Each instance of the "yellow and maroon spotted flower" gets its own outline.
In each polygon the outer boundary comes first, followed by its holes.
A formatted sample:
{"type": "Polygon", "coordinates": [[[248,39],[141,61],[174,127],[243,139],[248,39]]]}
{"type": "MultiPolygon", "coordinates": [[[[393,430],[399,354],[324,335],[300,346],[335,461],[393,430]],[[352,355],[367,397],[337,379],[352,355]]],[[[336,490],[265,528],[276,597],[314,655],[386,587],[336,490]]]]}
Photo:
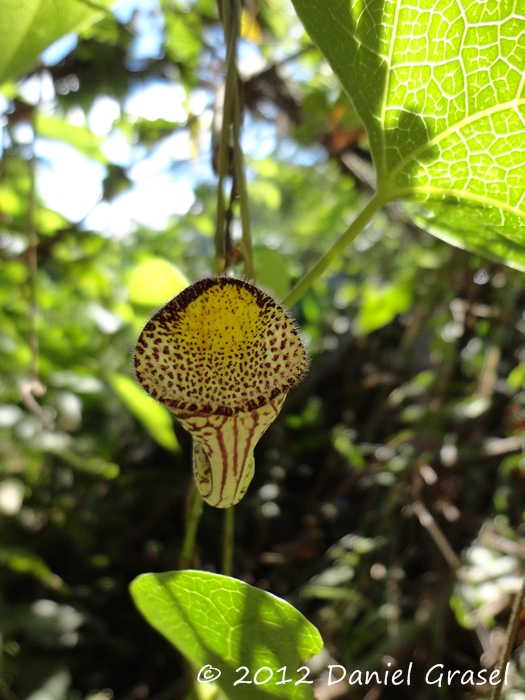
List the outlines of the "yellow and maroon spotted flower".
{"type": "Polygon", "coordinates": [[[216,507],[230,507],[244,496],[254,472],[253,448],[280,411],[288,391],[304,377],[308,363],[307,355],[295,325],[282,307],[258,288],[241,280],[228,277],[205,278],[186,288],[152,317],[141,333],[135,351],[135,367],[138,380],[150,395],[167,406],[193,438],[193,469],[199,489],[205,501],[216,507]]]}

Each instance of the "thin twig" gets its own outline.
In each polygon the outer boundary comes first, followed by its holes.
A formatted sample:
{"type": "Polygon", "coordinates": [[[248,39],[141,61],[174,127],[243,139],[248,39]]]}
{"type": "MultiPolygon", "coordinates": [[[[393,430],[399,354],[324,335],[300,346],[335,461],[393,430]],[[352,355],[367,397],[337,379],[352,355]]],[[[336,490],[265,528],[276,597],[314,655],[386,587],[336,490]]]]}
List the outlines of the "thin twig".
{"type": "MultiPolygon", "coordinates": [[[[417,516],[421,524],[427,531],[452,570],[456,576],[461,565],[461,561],[431,514],[421,501],[417,500],[412,505],[413,511],[417,516]]],[[[486,653],[490,648],[490,636],[486,627],[480,620],[477,612],[468,601],[464,601],[469,613],[472,617],[474,621],[474,629],[481,652],[486,653]]]]}
{"type": "Polygon", "coordinates": [[[421,501],[415,501],[412,506],[414,512],[418,517],[421,524],[427,531],[440,551],[452,570],[456,572],[461,565],[461,561],[449,543],[442,531],[437,524],[431,514],[421,501]]]}
{"type": "Polygon", "coordinates": [[[28,370],[29,378],[20,382],[19,387],[22,400],[28,409],[39,418],[44,428],[49,431],[53,430],[53,425],[48,421],[42,408],[34,397],[45,394],[46,389],[39,379],[39,353],[38,320],[39,313],[37,297],[37,285],[38,263],[37,255],[38,247],[38,238],[36,226],[36,177],[35,173],[36,161],[34,147],[36,136],[36,110],[40,102],[39,98],[36,107],[31,108],[31,121],[33,132],[33,140],[31,146],[31,155],[28,161],[30,186],[28,200],[26,229],[28,240],[27,260],[28,276],[28,287],[29,323],[28,342],[31,352],[28,370]]]}
{"type": "Polygon", "coordinates": [[[524,576],[520,589],[516,595],[513,606],[505,638],[505,644],[500,659],[499,666],[498,666],[500,682],[495,686],[491,700],[499,700],[502,692],[506,667],[509,662],[516,637],[520,620],[520,615],[525,603],[525,578],[524,576]]]}
{"type": "Polygon", "coordinates": [[[243,154],[240,142],[241,114],[238,94],[236,94],[234,109],[233,131],[235,172],[239,197],[242,228],[242,246],[244,261],[244,270],[246,278],[250,280],[255,280],[253,261],[251,231],[249,209],[249,200],[243,162],[243,154]]]}
{"type": "Polygon", "coordinates": [[[224,575],[231,576],[233,569],[234,534],[234,505],[225,510],[224,532],[223,555],[222,571],[224,575]]]}
{"type": "Polygon", "coordinates": [[[38,333],[37,277],[37,251],[38,241],[35,222],[36,206],[36,188],[34,142],[36,137],[34,112],[33,108],[32,114],[33,142],[31,156],[28,161],[30,184],[28,203],[27,222],[28,247],[27,256],[27,263],[29,275],[29,310],[30,320],[29,341],[31,356],[29,370],[30,380],[38,381],[39,350],[38,333]]]}
{"type": "Polygon", "coordinates": [[[368,203],[352,223],[330,247],[314,266],[295,286],[284,299],[283,302],[286,306],[291,307],[302,297],[311,286],[327,269],[366,226],[377,212],[385,203],[384,199],[380,195],[376,194],[368,203]]]}
{"type": "Polygon", "coordinates": [[[193,479],[190,489],[189,498],[189,512],[186,524],[186,528],[184,540],[179,562],[179,568],[183,569],[188,568],[192,564],[196,535],[203,507],[203,499],[193,479]]]}

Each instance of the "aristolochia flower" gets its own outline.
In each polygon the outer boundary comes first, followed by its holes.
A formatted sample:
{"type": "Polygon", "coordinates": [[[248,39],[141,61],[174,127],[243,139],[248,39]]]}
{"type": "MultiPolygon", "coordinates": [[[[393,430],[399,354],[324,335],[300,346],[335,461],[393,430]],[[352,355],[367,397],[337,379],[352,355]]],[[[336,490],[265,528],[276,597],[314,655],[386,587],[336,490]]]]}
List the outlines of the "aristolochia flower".
{"type": "Polygon", "coordinates": [[[150,395],[167,406],[193,438],[193,468],[198,487],[204,499],[213,506],[226,508],[236,503],[244,496],[254,472],[253,448],[280,411],[288,391],[301,380],[307,369],[308,358],[295,326],[282,307],[257,287],[235,278],[218,277],[203,279],[188,287],[156,313],[141,332],[135,351],[136,377],[150,395]]]}

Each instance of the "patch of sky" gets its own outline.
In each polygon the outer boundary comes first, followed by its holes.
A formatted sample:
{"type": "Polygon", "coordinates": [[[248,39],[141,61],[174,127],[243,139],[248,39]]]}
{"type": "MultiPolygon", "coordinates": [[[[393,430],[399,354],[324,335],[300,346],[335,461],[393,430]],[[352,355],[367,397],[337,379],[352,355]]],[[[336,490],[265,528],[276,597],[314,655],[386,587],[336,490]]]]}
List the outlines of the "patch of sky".
{"type": "Polygon", "coordinates": [[[40,56],[41,63],[46,66],[52,66],[58,63],[75,49],[78,43],[78,36],[74,33],[69,33],[56,41],[44,50],[40,56]]]}
{"type": "Polygon", "coordinates": [[[226,48],[223,31],[219,24],[211,24],[211,25],[203,27],[202,37],[204,46],[213,47],[213,51],[208,53],[214,61],[218,58],[222,61],[226,61],[226,48]]]}
{"type": "Polygon", "coordinates": [[[154,149],[149,156],[132,166],[129,172],[131,179],[136,180],[140,180],[160,174],[168,170],[178,169],[178,166],[185,164],[191,157],[191,145],[188,131],[185,129],[176,131],[169,136],[163,139],[154,149]]]}
{"type": "Polygon", "coordinates": [[[89,129],[95,134],[99,136],[107,136],[112,129],[114,123],[120,116],[120,107],[118,103],[115,99],[105,96],[98,96],[93,103],[88,115],[87,122],[89,129]]]}
{"type": "MultiPolygon", "coordinates": [[[[133,62],[148,59],[161,57],[164,28],[164,19],[158,0],[118,0],[112,8],[112,13],[121,24],[131,24],[134,35],[128,49],[129,56],[133,62]]],[[[56,41],[41,54],[41,61],[46,66],[55,65],[75,49],[78,43],[78,35],[70,33],[56,41]]]]}
{"type": "Polygon", "coordinates": [[[160,119],[177,123],[184,123],[188,117],[184,105],[186,95],[184,89],[181,85],[165,80],[154,79],[147,82],[143,85],[134,89],[126,99],[124,109],[128,115],[153,121],[160,119]]]}
{"type": "MultiPolygon", "coordinates": [[[[146,149],[142,147],[132,146],[122,131],[114,126],[115,121],[120,117],[121,111],[120,106],[116,100],[106,96],[99,96],[95,100],[88,114],[87,123],[92,132],[105,138],[101,148],[103,153],[111,162],[123,167],[130,167],[133,162],[146,154],[146,149]]],[[[83,110],[70,110],[67,117],[71,122],[80,126],[85,123],[83,110]]]]}
{"type": "MultiPolygon", "coordinates": [[[[204,121],[209,125],[211,124],[212,114],[211,108],[213,105],[213,94],[211,90],[207,90],[203,88],[197,88],[192,91],[190,97],[190,110],[193,115],[204,117],[204,121]],[[209,114],[205,114],[206,110],[209,110],[209,114]]],[[[202,117],[200,121],[203,121],[202,117]]]]}
{"type": "Polygon", "coordinates": [[[35,144],[35,153],[38,162],[37,171],[37,190],[39,195],[44,201],[46,206],[56,211],[72,222],[80,222],[93,208],[99,200],[102,190],[102,181],[106,173],[105,167],[101,164],[88,159],[81,155],[77,150],[66,144],[37,137],[35,144]]]}
{"type": "Polygon", "coordinates": [[[121,196],[116,198],[110,203],[106,201],[99,202],[87,216],[82,223],[81,228],[90,231],[96,231],[109,238],[124,239],[131,234],[137,229],[137,224],[130,216],[127,206],[127,200],[123,200],[121,196]]]}
{"type": "Polygon", "coordinates": [[[158,0],[118,0],[112,8],[112,12],[119,22],[126,24],[131,24],[134,36],[128,48],[128,58],[130,59],[132,69],[134,63],[150,59],[160,58],[163,53],[162,47],[164,30],[164,19],[158,0]]]}
{"type": "Polygon", "coordinates": [[[259,47],[249,41],[243,40],[238,41],[238,64],[239,74],[245,79],[246,79],[264,70],[267,64],[260,51],[259,47]]]}
{"type": "Polygon", "coordinates": [[[308,67],[301,63],[299,59],[297,59],[288,61],[281,66],[280,73],[284,79],[289,79],[295,83],[306,83],[313,79],[316,72],[315,68],[311,66],[308,67]]]}
{"type": "MultiPolygon", "coordinates": [[[[38,139],[36,152],[40,162],[38,176],[39,193],[47,206],[57,211],[70,220],[77,222],[85,219],[83,227],[92,230],[99,230],[107,235],[122,237],[132,232],[138,224],[161,230],[167,225],[172,217],[187,213],[195,200],[192,188],[203,182],[213,182],[214,178],[210,165],[210,136],[207,130],[200,132],[199,159],[193,161],[189,133],[184,128],[164,139],[148,156],[145,148],[131,145],[121,131],[113,126],[120,115],[120,107],[116,101],[106,96],[99,96],[87,116],[88,127],[95,133],[105,138],[102,150],[112,162],[130,168],[130,176],[134,183],[131,189],[111,202],[99,202],[105,170],[102,165],[86,159],[72,148],[64,144],[38,139]]],[[[166,81],[154,80],[135,90],[125,104],[125,109],[131,117],[153,120],[161,118],[174,123],[185,122],[187,115],[183,106],[186,96],[182,87],[166,81]]],[[[192,96],[192,110],[197,113],[202,110],[201,117],[202,122],[211,122],[211,112],[207,109],[212,95],[203,90],[192,96]]],[[[72,114],[72,122],[81,121],[72,114]]]]}
{"type": "Polygon", "coordinates": [[[274,123],[268,123],[254,119],[249,113],[245,114],[244,128],[242,134],[242,143],[245,154],[250,157],[256,160],[262,160],[270,156],[276,150],[278,143],[277,135],[274,123]]]}
{"type": "Polygon", "coordinates": [[[137,182],[131,189],[114,199],[111,203],[101,202],[92,210],[83,223],[83,227],[90,230],[96,230],[108,236],[124,237],[136,229],[136,225],[142,225],[155,230],[164,230],[173,218],[187,213],[195,201],[193,187],[188,181],[176,179],[169,174],[165,173],[137,182]]]}
{"type": "MultiPolygon", "coordinates": [[[[209,128],[212,118],[213,92],[206,89],[193,90],[189,99],[181,85],[163,79],[151,79],[134,89],[124,102],[122,109],[130,119],[164,120],[175,124],[186,124],[188,105],[192,114],[199,116],[201,128],[197,150],[187,129],[181,127],[148,152],[144,146],[132,145],[115,123],[122,113],[117,101],[105,95],[97,98],[86,119],[88,127],[104,139],[102,150],[110,161],[128,169],[133,186],[110,202],[100,202],[105,168],[100,164],[87,159],[65,144],[37,139],[36,154],[39,160],[37,179],[39,193],[46,205],[72,221],[82,221],[82,228],[100,231],[109,236],[125,237],[141,225],[158,230],[164,229],[173,217],[185,215],[195,202],[194,189],[202,183],[213,184],[216,180],[210,165],[211,140],[209,128]]],[[[158,57],[164,28],[158,0],[118,0],[112,11],[119,22],[131,23],[136,36],[130,53],[135,59],[158,57]]],[[[280,157],[307,166],[315,164],[322,156],[321,149],[299,149],[288,139],[278,140],[274,124],[255,119],[247,112],[242,135],[244,152],[251,158],[260,161],[277,151],[280,157]]],[[[21,86],[22,96],[33,104],[54,100],[53,82],[45,71],[44,77],[26,80],[21,86]]],[[[259,48],[246,41],[239,41],[239,53],[242,75],[251,76],[265,67],[259,48]]],[[[205,52],[202,71],[212,70],[216,57],[224,54],[224,40],[219,27],[205,27],[203,34],[204,42],[214,47],[214,59],[210,52],[205,52]]],[[[75,47],[76,36],[70,35],[49,48],[46,57],[47,62],[58,61],[75,47]]],[[[68,113],[71,122],[80,125],[84,120],[80,109],[78,115],[68,113]]],[[[3,106],[0,95],[0,109],[7,109],[7,100],[3,106]]]]}
{"type": "Polygon", "coordinates": [[[53,102],[55,98],[55,93],[54,84],[51,75],[45,69],[42,73],[33,75],[18,84],[18,91],[21,98],[26,102],[33,105],[40,104],[40,106],[44,106],[53,102]]]}
{"type": "Polygon", "coordinates": [[[326,154],[321,146],[314,146],[306,149],[303,145],[299,147],[296,142],[289,138],[284,138],[279,140],[279,145],[276,157],[281,160],[303,167],[312,167],[318,163],[326,160],[326,154]]]}
{"type": "Polygon", "coordinates": [[[201,184],[206,184],[211,185],[216,184],[216,177],[212,169],[211,162],[211,135],[210,131],[201,131],[199,138],[199,158],[192,161],[191,166],[193,175],[196,185],[201,184]]]}
{"type": "Polygon", "coordinates": [[[30,123],[25,121],[21,121],[21,122],[14,124],[12,128],[12,133],[13,139],[16,143],[21,144],[32,144],[34,137],[34,132],[32,127],[30,123]]]}
{"type": "Polygon", "coordinates": [[[150,0],[118,0],[112,5],[111,10],[112,13],[121,24],[126,24],[130,22],[135,12],[146,5],[151,4],[150,0]]]}
{"type": "Polygon", "coordinates": [[[135,156],[136,147],[131,146],[125,135],[119,129],[114,129],[104,142],[101,149],[106,158],[111,162],[121,167],[126,168],[131,166],[135,156]]]}
{"type": "Polygon", "coordinates": [[[81,127],[85,126],[86,122],[86,116],[84,110],[78,105],[72,105],[67,111],[67,120],[73,125],[81,127]]]}
{"type": "Polygon", "coordinates": [[[118,21],[125,25],[130,22],[136,12],[148,13],[159,8],[159,4],[157,0],[117,0],[111,7],[111,11],[118,21]]]}

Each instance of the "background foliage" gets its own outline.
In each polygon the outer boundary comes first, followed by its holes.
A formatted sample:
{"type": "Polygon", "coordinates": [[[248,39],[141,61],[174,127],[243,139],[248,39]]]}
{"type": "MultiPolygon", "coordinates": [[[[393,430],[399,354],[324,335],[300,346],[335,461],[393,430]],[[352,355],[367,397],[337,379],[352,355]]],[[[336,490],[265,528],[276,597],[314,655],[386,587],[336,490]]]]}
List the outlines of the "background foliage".
{"type": "MultiPolygon", "coordinates": [[[[188,697],[187,677],[178,654],[138,614],[127,591],[128,582],[145,571],[160,572],[177,568],[191,470],[189,437],[133,384],[129,356],[146,317],[191,280],[212,272],[215,195],[213,119],[224,70],[224,48],[215,3],[207,0],[120,3],[93,25],[72,24],[81,34],[66,38],[20,79],[4,82],[0,107],[3,134],[0,185],[0,698],[158,700],[188,697]]],[[[381,669],[390,659],[403,668],[414,662],[413,686],[389,687],[387,698],[438,697],[437,688],[422,685],[426,669],[437,662],[462,671],[495,664],[501,631],[523,570],[525,321],[522,274],[452,247],[416,229],[399,208],[389,204],[294,308],[314,358],[308,377],[287,400],[281,416],[256,449],[256,478],[237,510],[235,575],[291,601],[321,629],[326,649],[314,665],[317,698],[336,697],[323,674],[329,662],[366,670],[381,669]]],[[[240,53],[248,174],[258,282],[281,298],[355,216],[369,196],[371,161],[364,129],[324,60],[312,45],[289,4],[281,0],[261,0],[244,7],[240,53]]],[[[222,514],[205,507],[198,539],[198,565],[211,572],[220,570],[222,514]]],[[[525,697],[520,646],[513,655],[511,699],[525,697]]],[[[439,697],[465,698],[466,688],[456,682],[439,697]]],[[[368,689],[346,687],[348,698],[364,698],[368,689]]]]}

